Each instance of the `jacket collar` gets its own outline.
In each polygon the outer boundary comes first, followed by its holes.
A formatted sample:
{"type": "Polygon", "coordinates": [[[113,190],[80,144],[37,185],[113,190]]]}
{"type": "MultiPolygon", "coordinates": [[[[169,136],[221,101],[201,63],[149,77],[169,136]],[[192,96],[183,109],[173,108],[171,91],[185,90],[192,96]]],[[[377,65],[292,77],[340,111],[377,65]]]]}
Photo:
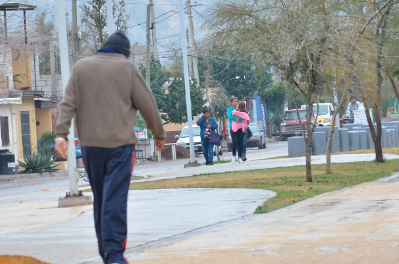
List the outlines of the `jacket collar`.
{"type": "Polygon", "coordinates": [[[111,53],[97,52],[98,53],[94,54],[94,57],[102,58],[113,59],[127,59],[127,56],[126,58],[123,54],[117,53],[111,53]]]}

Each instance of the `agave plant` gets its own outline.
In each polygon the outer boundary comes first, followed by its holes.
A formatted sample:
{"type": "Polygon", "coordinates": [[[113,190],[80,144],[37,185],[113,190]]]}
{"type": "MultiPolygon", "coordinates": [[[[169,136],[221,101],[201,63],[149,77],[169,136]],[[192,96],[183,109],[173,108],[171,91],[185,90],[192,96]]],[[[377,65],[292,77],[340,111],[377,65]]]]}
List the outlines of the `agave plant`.
{"type": "Polygon", "coordinates": [[[32,155],[24,157],[24,161],[19,163],[20,167],[24,169],[21,173],[34,173],[53,172],[57,171],[56,167],[59,165],[54,165],[55,154],[54,153],[50,148],[40,148],[42,149],[38,149],[38,152],[32,155]]]}

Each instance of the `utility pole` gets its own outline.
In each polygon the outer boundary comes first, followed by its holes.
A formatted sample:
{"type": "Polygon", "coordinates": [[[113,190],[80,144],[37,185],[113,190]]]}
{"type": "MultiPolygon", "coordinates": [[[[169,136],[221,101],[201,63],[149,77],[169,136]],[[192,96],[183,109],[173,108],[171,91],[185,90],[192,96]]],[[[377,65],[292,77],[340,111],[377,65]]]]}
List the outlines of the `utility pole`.
{"type": "Polygon", "coordinates": [[[106,0],[107,14],[107,23],[108,35],[110,35],[114,33],[116,31],[115,26],[113,15],[113,5],[112,0],[106,0]]]}
{"type": "Polygon", "coordinates": [[[187,6],[189,22],[191,37],[191,52],[193,64],[194,78],[196,79],[197,83],[197,87],[199,87],[200,83],[199,81],[198,64],[197,58],[195,41],[194,34],[193,17],[192,14],[192,7],[190,1],[191,0],[187,0],[187,6]]]}
{"type": "MultiPolygon", "coordinates": [[[[67,84],[70,77],[69,58],[67,35],[66,24],[65,11],[65,7],[64,0],[56,0],[57,21],[58,33],[60,52],[61,65],[63,93],[65,94],[67,84]]],[[[78,188],[75,171],[76,165],[75,140],[74,135],[74,120],[72,120],[68,138],[68,170],[70,189],[69,196],[73,197],[79,195],[78,188]]]]}
{"type": "Polygon", "coordinates": [[[147,7],[147,22],[146,26],[147,36],[146,59],[146,83],[149,88],[150,88],[150,64],[151,60],[150,47],[151,42],[150,35],[150,23],[151,5],[150,3],[147,7]]]}
{"type": "Polygon", "coordinates": [[[185,24],[184,7],[183,0],[179,0],[180,8],[180,12],[181,34],[181,42],[183,61],[183,69],[185,85],[185,91],[187,111],[187,116],[189,135],[190,162],[184,167],[189,167],[201,165],[195,161],[194,143],[193,138],[193,126],[192,128],[193,123],[192,116],[191,101],[190,92],[189,75],[188,71],[187,50],[187,45],[185,40],[184,42],[185,24]]]}
{"type": "Polygon", "coordinates": [[[52,97],[57,99],[58,100],[57,88],[56,84],[55,67],[55,58],[54,49],[53,36],[50,36],[49,39],[49,45],[50,61],[51,79],[51,83],[52,97]]]}
{"type": "MultiPolygon", "coordinates": [[[[192,57],[188,54],[189,58],[188,56],[188,60],[189,76],[191,77],[193,72],[192,67],[192,57]]],[[[188,28],[186,32],[187,44],[187,50],[189,53],[190,49],[190,41],[189,30],[188,28]]]]}
{"type": "Polygon", "coordinates": [[[78,35],[77,16],[77,0],[72,0],[72,27],[73,45],[73,64],[74,64],[78,61],[79,51],[78,35]]]}
{"type": "Polygon", "coordinates": [[[153,45],[153,55],[155,60],[158,60],[158,53],[157,42],[156,29],[155,22],[154,7],[153,0],[150,0],[150,7],[151,11],[150,13],[151,27],[152,31],[153,45]]]}

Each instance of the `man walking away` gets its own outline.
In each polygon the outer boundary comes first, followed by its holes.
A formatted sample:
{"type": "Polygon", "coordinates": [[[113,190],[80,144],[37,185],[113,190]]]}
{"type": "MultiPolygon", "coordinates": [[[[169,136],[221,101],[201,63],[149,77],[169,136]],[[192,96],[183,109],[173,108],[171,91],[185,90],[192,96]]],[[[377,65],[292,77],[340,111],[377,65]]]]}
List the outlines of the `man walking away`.
{"type": "Polygon", "coordinates": [[[356,97],[354,96],[351,97],[351,102],[348,104],[346,112],[347,117],[350,119],[350,123],[354,123],[354,110],[358,110],[359,106],[360,106],[360,102],[356,100],[356,97]]]}
{"type": "Polygon", "coordinates": [[[154,137],[157,150],[163,151],[165,147],[165,133],[154,98],[136,67],[128,58],[130,54],[130,42],[123,32],[116,32],[107,39],[103,46],[94,56],[78,61],[72,71],[60,109],[60,113],[56,126],[56,132],[57,136],[55,150],[60,157],[66,159],[68,146],[67,139],[72,118],[76,115],[76,122],[85,166],[93,193],[94,199],[94,215],[95,229],[98,241],[99,252],[105,264],[122,263],[128,263],[123,255],[125,250],[127,234],[127,200],[132,171],[132,157],[137,139],[134,132],[137,110],[143,116],[154,137]]]}

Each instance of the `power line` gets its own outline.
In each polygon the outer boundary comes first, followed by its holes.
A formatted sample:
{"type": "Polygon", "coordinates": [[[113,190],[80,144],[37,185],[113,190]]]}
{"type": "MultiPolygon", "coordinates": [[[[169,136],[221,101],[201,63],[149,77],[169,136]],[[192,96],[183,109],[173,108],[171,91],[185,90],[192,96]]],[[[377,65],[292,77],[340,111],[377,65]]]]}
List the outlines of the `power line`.
{"type": "Polygon", "coordinates": [[[180,14],[178,13],[180,12],[176,11],[173,10],[174,13],[171,15],[157,22],[154,22],[157,24],[173,16],[177,14],[180,14]]]}

